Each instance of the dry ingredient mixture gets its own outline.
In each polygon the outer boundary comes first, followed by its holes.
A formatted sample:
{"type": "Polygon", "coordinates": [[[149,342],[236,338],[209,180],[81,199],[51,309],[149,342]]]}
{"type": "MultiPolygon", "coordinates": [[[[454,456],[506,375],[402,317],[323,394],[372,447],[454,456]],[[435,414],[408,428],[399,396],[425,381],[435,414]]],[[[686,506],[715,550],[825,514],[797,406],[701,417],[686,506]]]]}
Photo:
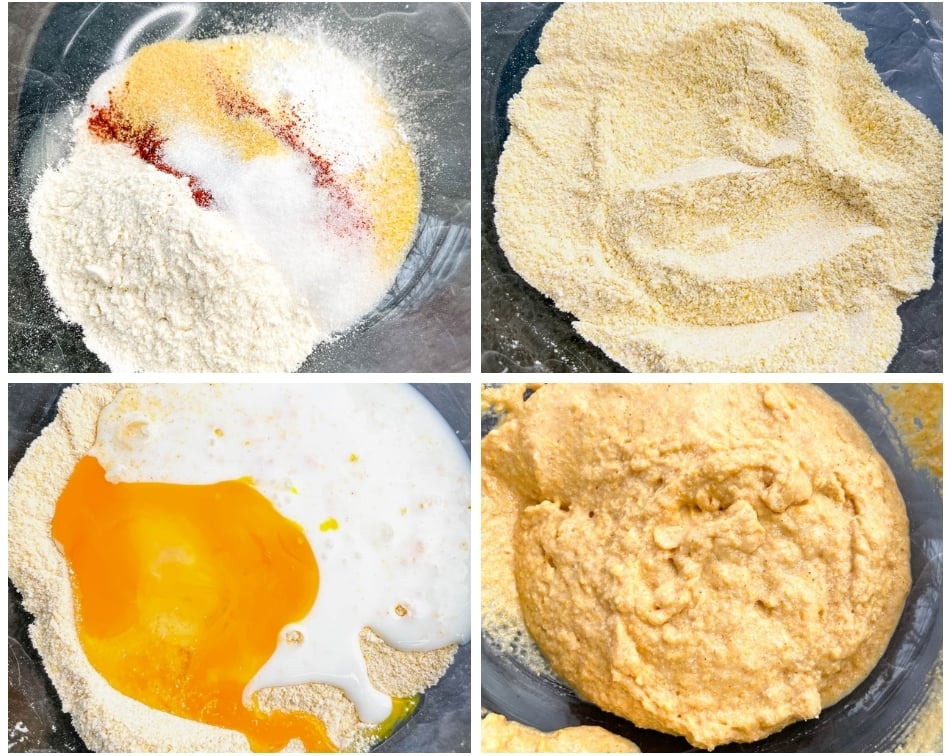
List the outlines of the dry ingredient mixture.
{"type": "Polygon", "coordinates": [[[815,387],[746,385],[553,385],[545,385],[515,407],[509,389],[487,398],[489,405],[505,405],[507,415],[482,443],[482,606],[484,630],[517,651],[525,627],[554,671],[582,697],[641,726],[679,735],[701,748],[760,739],[798,720],[812,718],[853,689],[875,667],[897,623],[910,585],[908,524],[904,505],[889,468],[848,413],[815,387]]]}
{"type": "Polygon", "coordinates": [[[864,56],[867,37],[842,20],[835,9],[816,3],[565,3],[544,28],[538,50],[539,65],[531,69],[509,107],[511,131],[500,160],[495,190],[496,225],[502,247],[515,271],[577,318],[575,330],[631,371],[884,371],[896,351],[902,331],[896,306],[932,285],[931,252],[941,215],[943,138],[925,117],[886,88],[864,56]]]}
{"type": "Polygon", "coordinates": [[[507,719],[500,714],[490,713],[483,718],[481,725],[481,751],[487,753],[607,753],[640,752],[639,748],[632,742],[597,726],[578,726],[564,728],[547,733],[507,719]]]}
{"type": "Polygon", "coordinates": [[[258,372],[294,370],[316,344],[349,327],[373,308],[389,288],[415,236],[420,204],[420,183],[415,159],[391,107],[361,68],[322,38],[302,42],[267,33],[196,41],[171,40],[151,45],[104,73],[91,87],[83,113],[75,122],[73,152],[66,162],[44,172],[28,204],[31,247],[62,317],[81,326],[88,347],[114,370],[258,372]]]}
{"type": "MultiPolygon", "coordinates": [[[[111,752],[148,752],[155,751],[216,752],[277,749],[288,743],[290,751],[300,746],[300,740],[271,741],[287,732],[313,734],[301,726],[286,727],[275,735],[268,725],[245,735],[234,727],[211,727],[195,720],[205,715],[192,716],[173,709],[145,705],[140,699],[119,692],[92,659],[93,654],[101,665],[102,652],[113,654],[105,643],[91,655],[88,635],[94,615],[78,617],[72,580],[76,574],[90,575],[89,568],[74,561],[67,564],[61,547],[54,541],[51,529],[60,528],[58,538],[65,534],[60,505],[62,491],[76,483],[77,465],[91,453],[103,454],[104,464],[119,481],[140,474],[145,486],[153,485],[148,468],[165,469],[172,458],[161,452],[162,437],[174,437],[175,415],[168,416],[166,424],[155,431],[149,418],[158,417],[171,405],[153,404],[153,394],[139,396],[120,385],[99,384],[68,388],[59,401],[56,419],[30,447],[15,471],[9,486],[9,530],[11,534],[9,567],[10,577],[23,595],[24,607],[35,616],[29,634],[59,695],[64,711],[71,714],[74,727],[91,750],[111,752]],[[139,457],[141,468],[132,463],[141,444],[151,452],[139,457]],[[112,421],[120,421],[113,435],[112,421]],[[81,572],[70,572],[70,563],[77,569],[81,572]]],[[[352,654],[362,655],[370,684],[386,696],[395,709],[389,722],[364,721],[357,696],[350,697],[339,687],[303,678],[307,659],[292,663],[292,683],[264,683],[256,698],[260,710],[282,719],[275,726],[292,718],[314,720],[330,742],[315,749],[366,750],[412,710],[418,692],[432,685],[444,674],[454,655],[457,646],[447,641],[429,651],[431,637],[412,647],[416,650],[396,650],[377,634],[391,635],[390,622],[401,622],[424,628],[425,616],[447,617],[442,604],[410,603],[390,621],[379,613],[372,621],[378,632],[365,628],[359,634],[355,630],[352,647],[342,647],[329,637],[342,632],[310,633],[335,646],[334,659],[341,660],[352,654]]],[[[370,585],[383,586],[388,580],[405,582],[407,566],[391,571],[389,576],[378,575],[376,570],[363,571],[340,586],[330,578],[329,561],[339,559],[353,570],[371,555],[350,557],[349,549],[339,549],[334,558],[327,553],[328,543],[355,521],[341,515],[317,528],[316,543],[320,543],[319,596],[322,602],[335,600],[333,612],[338,609],[336,598],[347,596],[370,603],[361,585],[366,574],[370,585]]],[[[224,633],[229,623],[245,621],[247,617],[226,617],[225,624],[204,606],[207,593],[190,611],[187,607],[157,614],[159,624],[140,632],[156,632],[168,638],[167,647],[195,631],[198,616],[206,615],[224,633]]],[[[240,466],[238,455],[227,446],[227,437],[233,434],[229,418],[214,431],[207,425],[208,443],[219,458],[240,466]]],[[[414,478],[411,489],[422,499],[418,511],[438,508],[442,503],[414,478]]],[[[163,552],[158,563],[163,571],[177,570],[176,560],[188,565],[195,557],[183,558],[175,552],[163,552]]],[[[214,476],[194,466],[194,459],[202,460],[208,468],[215,456],[188,452],[181,464],[189,465],[198,476],[214,476]]],[[[266,494],[285,512],[296,491],[284,482],[274,481],[286,489],[282,495],[266,494]]],[[[263,592],[256,596],[257,612],[266,605],[271,612],[278,611],[276,595],[263,592]]],[[[143,530],[140,522],[132,527],[144,539],[142,549],[152,548],[161,532],[143,530]]],[[[186,662],[180,680],[197,681],[197,653],[186,662]]],[[[180,524],[178,544],[187,549],[200,540],[187,541],[194,523],[180,524]]],[[[186,579],[195,586],[181,594],[183,603],[192,602],[204,583],[191,577],[186,579]]],[[[288,670],[270,666],[278,660],[278,650],[268,664],[268,680],[288,674],[288,670]]],[[[117,613],[110,620],[108,612],[119,612],[122,597],[116,593],[104,617],[110,622],[119,622],[117,613]]],[[[163,684],[159,670],[147,683],[149,697],[163,684]]],[[[143,592],[136,605],[143,614],[156,594],[143,592]]],[[[265,460],[265,455],[253,450],[254,436],[247,437],[245,454],[265,460]]],[[[385,537],[390,541],[406,544],[395,523],[385,537]]],[[[365,532],[360,536],[365,540],[382,537],[385,525],[379,521],[377,531],[365,532]]],[[[358,674],[349,672],[338,684],[353,689],[358,674]]],[[[374,456],[376,463],[387,464],[371,450],[372,441],[365,441],[365,460],[374,456]]],[[[299,634],[308,632],[307,620],[289,625],[299,634]]],[[[204,722],[213,722],[218,706],[209,704],[204,722]]],[[[120,576],[100,575],[121,591],[120,576]]],[[[284,411],[291,418],[299,403],[288,401],[284,411]]],[[[436,476],[450,475],[448,463],[430,474],[436,476]]],[[[126,647],[128,665],[136,664],[133,647],[126,647]]],[[[444,568],[431,580],[446,580],[451,572],[444,568]]],[[[301,648],[306,638],[295,637],[285,641],[301,648]]],[[[197,690],[180,691],[181,705],[197,690]]],[[[201,563],[199,576],[209,576],[208,564],[201,563]]],[[[349,488],[365,489],[370,483],[351,483],[349,488]]],[[[428,551],[438,555],[440,546],[430,543],[428,551]]],[[[156,659],[168,649],[155,647],[153,651],[156,659]]],[[[265,445],[267,428],[256,431],[265,445]]],[[[350,508],[355,492],[350,490],[345,500],[350,508]]],[[[349,460],[352,470],[364,460],[349,460]]],[[[334,622],[338,628],[346,629],[346,622],[334,622]]],[[[258,480],[260,490],[268,488],[262,479],[258,480]]],[[[430,582],[424,596],[433,595],[430,582]]],[[[468,498],[468,479],[462,490],[468,498]]],[[[306,745],[317,745],[314,740],[306,739],[306,745]]],[[[361,546],[352,551],[372,551],[361,546]]],[[[324,656],[325,651],[320,649],[314,656],[324,656]]],[[[383,550],[384,544],[378,541],[377,550],[383,550]]],[[[88,596],[82,606],[90,607],[88,596]]],[[[109,532],[119,532],[109,524],[109,532]]],[[[314,539],[309,528],[307,539],[314,539]]],[[[423,556],[414,560],[421,565],[423,556]]],[[[258,389],[249,392],[258,397],[258,389]]],[[[239,575],[238,566],[231,574],[239,575]]],[[[101,615],[93,621],[103,622],[101,615]]],[[[310,500],[308,506],[319,504],[310,500]]]]}

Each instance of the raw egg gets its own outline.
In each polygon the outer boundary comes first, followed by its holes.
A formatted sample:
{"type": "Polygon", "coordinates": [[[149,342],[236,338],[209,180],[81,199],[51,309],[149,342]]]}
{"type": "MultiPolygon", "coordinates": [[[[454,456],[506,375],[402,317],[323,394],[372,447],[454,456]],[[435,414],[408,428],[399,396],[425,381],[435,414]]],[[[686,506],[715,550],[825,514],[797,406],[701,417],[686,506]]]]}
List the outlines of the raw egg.
{"type": "Polygon", "coordinates": [[[331,746],[321,721],[303,712],[265,714],[243,702],[245,686],[274,650],[274,640],[284,625],[304,618],[317,596],[317,567],[312,550],[300,527],[282,515],[246,481],[228,481],[205,485],[108,482],[99,461],[89,455],[80,461],[59,501],[52,532],[71,565],[77,604],[80,640],[92,665],[118,690],[150,706],[191,719],[244,732],[255,750],[278,751],[296,735],[310,751],[327,751],[331,746]],[[261,596],[278,595],[270,611],[259,611],[261,596]]]}
{"type": "Polygon", "coordinates": [[[377,690],[368,677],[357,636],[368,626],[393,647],[402,650],[431,650],[469,639],[469,485],[467,456],[449,427],[415,390],[402,386],[164,386],[126,387],[100,415],[96,444],[77,466],[57,505],[52,531],[71,568],[80,641],[91,663],[115,689],[158,710],[244,733],[253,750],[278,750],[297,739],[308,750],[335,750],[320,719],[301,711],[262,712],[254,699],[259,689],[309,682],[329,683],[343,689],[363,721],[387,729],[413,705],[377,690]]]}

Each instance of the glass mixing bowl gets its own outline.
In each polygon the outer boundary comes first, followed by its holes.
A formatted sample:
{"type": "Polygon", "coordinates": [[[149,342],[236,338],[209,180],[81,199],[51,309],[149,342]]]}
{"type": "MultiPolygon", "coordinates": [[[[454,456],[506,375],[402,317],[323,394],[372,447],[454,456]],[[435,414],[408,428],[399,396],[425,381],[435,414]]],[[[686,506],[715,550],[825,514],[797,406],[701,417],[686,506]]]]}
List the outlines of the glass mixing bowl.
{"type": "Polygon", "coordinates": [[[470,366],[470,236],[469,232],[470,138],[470,32],[468,3],[186,3],[13,3],[9,5],[10,99],[9,136],[9,371],[14,372],[104,372],[108,369],[83,343],[80,327],[61,322],[30,250],[25,205],[40,173],[68,154],[70,107],[83,101],[89,87],[99,74],[143,45],[169,38],[202,38],[295,25],[318,26],[389,86],[420,162],[424,201],[418,236],[390,292],[374,310],[335,340],[318,345],[301,367],[302,371],[367,372],[465,372],[470,366]]]}
{"type": "MultiPolygon", "coordinates": [[[[868,677],[844,699],[824,710],[818,719],[796,723],[758,742],[718,747],[716,752],[832,752],[889,751],[902,747],[915,721],[936,690],[941,701],[942,627],[942,507],[941,482],[912,466],[910,451],[889,419],[890,412],[879,393],[868,385],[829,384],[820,386],[855,417],[892,470],[907,506],[910,522],[912,586],[900,622],[884,654],[868,677]]],[[[632,740],[645,752],[691,752],[695,750],[685,739],[637,727],[578,698],[569,687],[554,677],[533,673],[520,659],[504,654],[486,632],[482,637],[482,707],[544,731],[575,725],[599,725],[632,740]]],[[[488,414],[483,417],[482,435],[495,426],[497,417],[488,414]]]]}
{"type": "MultiPolygon", "coordinates": [[[[8,580],[8,746],[10,752],[88,752],[71,723],[71,717],[62,711],[62,705],[27,632],[32,617],[23,609],[20,595],[8,580]]],[[[374,748],[375,752],[470,752],[471,685],[470,643],[460,647],[450,668],[439,682],[424,693],[416,712],[389,737],[374,748]]],[[[65,384],[13,384],[9,386],[8,472],[10,476],[30,444],[55,417],[57,403],[65,384]]],[[[415,388],[428,399],[458,436],[468,454],[470,450],[470,384],[414,384],[415,388]]]]}
{"type": "MultiPolygon", "coordinates": [[[[520,89],[523,75],[537,62],[536,52],[542,29],[560,3],[482,3],[481,138],[482,143],[481,362],[483,372],[627,372],[624,368],[578,334],[571,326],[574,316],[555,308],[554,303],[524,281],[509,265],[500,247],[494,223],[493,194],[499,155],[510,130],[507,115],[508,102],[520,89]]],[[[870,41],[866,53],[886,85],[928,116],[941,132],[942,126],[942,3],[834,3],[843,18],[866,33],[870,41]]],[[[941,227],[934,248],[934,285],[897,309],[904,326],[899,348],[889,367],[889,372],[941,372],[942,366],[942,238],[941,227]]]]}

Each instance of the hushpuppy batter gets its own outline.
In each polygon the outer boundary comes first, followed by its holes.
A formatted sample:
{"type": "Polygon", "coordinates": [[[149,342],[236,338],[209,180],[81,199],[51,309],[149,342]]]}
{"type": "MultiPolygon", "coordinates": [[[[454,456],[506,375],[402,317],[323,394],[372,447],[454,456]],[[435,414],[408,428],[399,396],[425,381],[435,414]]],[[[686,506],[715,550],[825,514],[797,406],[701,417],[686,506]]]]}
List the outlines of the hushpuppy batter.
{"type": "Polygon", "coordinates": [[[487,615],[503,605],[513,580],[523,620],[553,670],[584,698],[643,727],[679,735],[701,748],[758,740],[798,720],[810,719],[851,691],[875,667],[898,621],[910,584],[908,523],[904,503],[890,470],[852,417],[818,388],[798,385],[554,385],[541,387],[524,402],[513,403],[503,394],[504,420],[482,443],[483,611],[487,615]]]}

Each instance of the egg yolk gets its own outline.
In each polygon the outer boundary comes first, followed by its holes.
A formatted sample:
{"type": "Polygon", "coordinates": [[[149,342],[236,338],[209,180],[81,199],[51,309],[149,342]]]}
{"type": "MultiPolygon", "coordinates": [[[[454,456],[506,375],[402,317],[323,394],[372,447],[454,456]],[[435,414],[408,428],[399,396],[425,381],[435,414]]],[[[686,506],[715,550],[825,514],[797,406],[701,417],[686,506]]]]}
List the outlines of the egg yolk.
{"type": "Polygon", "coordinates": [[[318,590],[318,567],[309,543],[299,525],[282,516],[246,479],[204,485],[156,483],[109,483],[98,460],[87,456],[79,462],[57,504],[51,531],[71,566],[79,639],[91,663],[115,689],[153,708],[182,717],[244,733],[254,751],[281,751],[293,737],[301,740],[307,751],[335,751],[320,719],[302,711],[263,712],[254,701],[244,705],[243,689],[274,652],[282,628],[303,618],[313,606],[318,590]]]}

